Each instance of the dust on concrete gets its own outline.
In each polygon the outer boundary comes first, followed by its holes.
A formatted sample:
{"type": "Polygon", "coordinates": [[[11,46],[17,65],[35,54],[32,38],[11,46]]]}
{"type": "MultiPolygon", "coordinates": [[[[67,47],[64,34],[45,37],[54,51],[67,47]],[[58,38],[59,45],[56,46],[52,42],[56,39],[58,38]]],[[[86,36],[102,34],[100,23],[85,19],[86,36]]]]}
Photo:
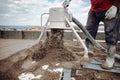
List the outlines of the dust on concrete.
{"type": "MultiPolygon", "coordinates": [[[[55,64],[62,61],[70,61],[75,60],[75,58],[71,51],[67,50],[67,48],[65,48],[63,42],[64,42],[63,39],[63,30],[52,30],[50,34],[48,34],[48,36],[46,40],[44,41],[46,42],[40,42],[35,45],[34,45],[30,48],[22,50],[18,52],[7,58],[0,61],[0,77],[2,77],[1,80],[18,80],[18,77],[21,73],[26,72],[32,72],[36,74],[37,73],[41,74],[46,73],[46,74],[51,75],[49,72],[44,71],[39,67],[41,67],[45,64],[49,64],[51,68],[55,68],[55,64]],[[37,61],[33,64],[32,63],[33,61],[37,61]],[[41,72],[38,72],[39,71],[41,72]]],[[[48,79],[44,77],[43,78],[42,76],[43,80],[57,80],[56,76],[60,76],[58,74],[54,73],[52,74],[54,77],[50,79],[50,77],[48,77],[48,79]]]]}
{"type": "Polygon", "coordinates": [[[45,71],[44,76],[42,76],[41,80],[59,80],[60,77],[60,73],[55,72],[45,71]]]}
{"type": "MultiPolygon", "coordinates": [[[[120,78],[120,74],[110,73],[98,71],[94,71],[86,70],[82,69],[82,68],[79,64],[81,63],[77,62],[83,55],[83,49],[80,44],[76,41],[77,42],[71,41],[64,41],[62,40],[63,36],[63,33],[62,35],[60,34],[64,32],[58,31],[54,31],[49,34],[48,33],[48,38],[44,41],[46,42],[40,42],[34,45],[30,48],[25,49],[18,52],[7,58],[0,61],[0,80],[18,80],[18,76],[22,73],[26,72],[30,72],[36,75],[37,75],[41,74],[42,75],[41,79],[35,79],[38,80],[59,80],[60,76],[60,73],[52,72],[48,71],[48,69],[45,70],[42,69],[42,66],[45,65],[49,65],[49,69],[62,68],[66,68],[66,66],[70,68],[76,68],[80,67],[80,73],[83,75],[78,77],[76,75],[75,79],[76,77],[76,80],[116,80],[114,79],[119,80],[120,78]],[[50,34],[55,34],[54,36],[50,34]],[[59,65],[55,65],[59,63],[59,65]]],[[[96,49],[95,52],[96,54],[92,57],[91,58],[101,59],[105,59],[105,55],[100,50],[96,49]]],[[[118,46],[117,51],[119,53],[120,53],[118,48],[119,48],[118,46]]],[[[106,45],[103,43],[102,43],[102,44],[106,45]]]]}

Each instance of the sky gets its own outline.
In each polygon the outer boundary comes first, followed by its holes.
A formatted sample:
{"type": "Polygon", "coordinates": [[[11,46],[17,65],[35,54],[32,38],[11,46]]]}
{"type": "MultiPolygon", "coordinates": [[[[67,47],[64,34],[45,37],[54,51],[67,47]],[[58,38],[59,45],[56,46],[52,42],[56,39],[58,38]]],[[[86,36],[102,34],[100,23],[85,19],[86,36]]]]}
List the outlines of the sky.
{"type": "MultiPolygon", "coordinates": [[[[42,13],[49,13],[49,8],[56,7],[61,7],[64,0],[0,0],[0,25],[20,25],[18,26],[27,25],[40,25],[41,23],[40,18],[42,13]]],[[[87,20],[89,8],[90,8],[90,4],[89,0],[72,0],[68,9],[69,9],[69,10],[72,14],[75,17],[84,25],[85,25],[87,20]]],[[[47,16],[45,16],[43,20],[44,21],[43,25],[44,24],[47,18],[47,16]]]]}

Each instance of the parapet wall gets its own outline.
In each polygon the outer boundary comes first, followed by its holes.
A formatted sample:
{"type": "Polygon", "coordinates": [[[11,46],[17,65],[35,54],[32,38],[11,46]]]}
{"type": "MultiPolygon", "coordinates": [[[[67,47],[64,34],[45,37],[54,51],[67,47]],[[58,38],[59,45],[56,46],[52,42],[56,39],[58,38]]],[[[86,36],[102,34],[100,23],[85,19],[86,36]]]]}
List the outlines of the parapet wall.
{"type": "MultiPolygon", "coordinates": [[[[0,31],[0,38],[7,39],[37,39],[39,36],[41,32],[39,31],[0,31]]],[[[72,31],[68,31],[70,32],[64,32],[64,39],[71,40],[76,39],[76,38],[72,31]]],[[[104,40],[105,38],[105,36],[103,32],[99,32],[97,35],[96,39],[99,40],[104,40]]],[[[85,36],[82,32],[78,32],[81,38],[83,39],[87,38],[85,36]]]]}

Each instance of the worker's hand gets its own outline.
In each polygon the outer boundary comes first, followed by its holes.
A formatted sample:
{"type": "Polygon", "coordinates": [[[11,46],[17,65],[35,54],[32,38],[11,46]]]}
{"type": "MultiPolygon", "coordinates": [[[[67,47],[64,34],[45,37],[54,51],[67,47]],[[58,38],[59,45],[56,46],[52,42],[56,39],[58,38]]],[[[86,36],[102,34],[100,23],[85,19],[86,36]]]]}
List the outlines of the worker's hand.
{"type": "Polygon", "coordinates": [[[66,8],[69,6],[71,0],[65,0],[63,3],[63,7],[66,8]]]}
{"type": "Polygon", "coordinates": [[[109,20],[113,18],[115,18],[115,17],[117,13],[117,7],[113,5],[108,9],[108,10],[105,15],[105,19],[109,19],[109,20]]]}

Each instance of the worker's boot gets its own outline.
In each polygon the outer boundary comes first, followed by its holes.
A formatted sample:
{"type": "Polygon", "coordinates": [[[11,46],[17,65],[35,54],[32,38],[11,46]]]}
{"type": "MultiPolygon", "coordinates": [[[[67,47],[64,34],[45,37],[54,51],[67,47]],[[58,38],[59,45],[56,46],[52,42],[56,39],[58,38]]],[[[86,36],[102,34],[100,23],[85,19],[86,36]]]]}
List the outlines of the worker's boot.
{"type": "Polygon", "coordinates": [[[90,41],[86,41],[85,43],[88,50],[88,54],[93,55],[94,55],[94,46],[90,41]]]}
{"type": "Polygon", "coordinates": [[[114,65],[115,59],[116,47],[117,46],[108,46],[108,54],[105,62],[103,62],[102,67],[102,68],[107,69],[112,69],[114,65]]]}

